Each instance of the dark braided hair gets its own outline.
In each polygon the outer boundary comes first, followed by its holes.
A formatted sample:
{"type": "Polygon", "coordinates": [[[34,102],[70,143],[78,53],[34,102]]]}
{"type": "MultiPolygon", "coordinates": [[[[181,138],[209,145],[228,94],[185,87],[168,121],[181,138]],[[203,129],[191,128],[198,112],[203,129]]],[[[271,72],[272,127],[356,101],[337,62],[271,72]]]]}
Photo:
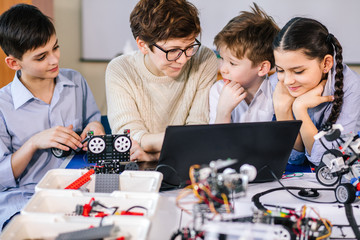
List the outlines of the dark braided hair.
{"type": "Polygon", "coordinates": [[[334,124],[338,118],[342,108],[344,91],[343,93],[343,64],[342,49],[341,45],[335,36],[329,33],[328,29],[321,23],[313,19],[297,17],[290,20],[281,30],[275,38],[273,42],[273,50],[279,49],[289,51],[303,50],[304,54],[313,59],[319,59],[321,60],[328,54],[335,56],[336,63],[335,86],[334,99],[331,112],[327,122],[334,124]]]}

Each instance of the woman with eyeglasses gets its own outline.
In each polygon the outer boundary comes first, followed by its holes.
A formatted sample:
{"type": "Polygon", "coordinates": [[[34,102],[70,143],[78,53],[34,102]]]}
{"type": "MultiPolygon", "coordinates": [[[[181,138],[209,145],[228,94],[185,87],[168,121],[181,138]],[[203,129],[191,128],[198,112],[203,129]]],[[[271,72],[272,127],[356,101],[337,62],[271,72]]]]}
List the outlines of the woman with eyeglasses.
{"type": "Polygon", "coordinates": [[[130,16],[130,26],[139,50],[128,55],[122,55],[112,60],[109,64],[106,71],[106,91],[109,123],[113,134],[122,133],[125,129],[129,129],[133,142],[130,152],[130,160],[147,161],[157,160],[161,149],[165,130],[168,125],[207,124],[209,111],[208,102],[209,89],[215,81],[217,76],[217,60],[213,51],[201,45],[197,38],[201,31],[198,11],[194,5],[185,0],[140,0],[133,10],[130,16]]]}

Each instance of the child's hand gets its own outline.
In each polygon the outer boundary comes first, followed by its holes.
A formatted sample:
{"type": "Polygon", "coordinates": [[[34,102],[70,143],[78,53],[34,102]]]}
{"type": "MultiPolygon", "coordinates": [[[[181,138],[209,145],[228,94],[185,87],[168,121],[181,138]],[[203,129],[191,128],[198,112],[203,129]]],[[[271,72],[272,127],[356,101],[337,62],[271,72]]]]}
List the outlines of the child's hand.
{"type": "Polygon", "coordinates": [[[226,116],[230,117],[231,113],[238,104],[246,98],[247,94],[244,88],[238,83],[234,81],[226,81],[224,85],[220,94],[219,100],[217,108],[217,115],[220,116],[226,116]]]}
{"type": "Polygon", "coordinates": [[[294,102],[293,107],[294,112],[301,110],[306,110],[306,112],[309,108],[313,108],[325,102],[330,102],[334,100],[334,96],[322,96],[325,84],[326,84],[327,80],[322,80],[316,87],[312,89],[300,96],[296,98],[294,102]]]}
{"type": "Polygon", "coordinates": [[[45,130],[33,136],[30,140],[33,146],[36,150],[39,149],[58,148],[67,151],[71,148],[75,150],[79,147],[82,147],[80,136],[72,130],[74,125],[69,125],[68,127],[58,126],[45,130]]]}
{"type": "MultiPolygon", "coordinates": [[[[92,131],[94,135],[105,135],[105,131],[101,123],[97,121],[96,121],[89,123],[84,129],[80,136],[82,142],[87,136],[87,133],[90,131],[92,131]]],[[[85,142],[82,149],[85,151],[87,151],[87,142],[85,142]]]]}
{"type": "Polygon", "coordinates": [[[291,113],[292,111],[292,106],[295,99],[293,96],[291,96],[288,90],[284,84],[280,81],[278,81],[273,94],[273,103],[275,112],[277,116],[277,119],[279,114],[291,113]]]}

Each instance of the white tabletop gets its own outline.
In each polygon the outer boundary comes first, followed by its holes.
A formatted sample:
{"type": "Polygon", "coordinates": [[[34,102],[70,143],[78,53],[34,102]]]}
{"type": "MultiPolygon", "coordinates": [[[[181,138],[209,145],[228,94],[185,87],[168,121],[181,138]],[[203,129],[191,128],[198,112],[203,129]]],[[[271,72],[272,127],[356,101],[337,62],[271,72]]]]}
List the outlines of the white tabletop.
{"type": "MultiPolygon", "coordinates": [[[[334,226],[331,238],[353,238],[354,235],[349,225],[345,212],[344,205],[337,203],[327,203],[336,201],[335,195],[334,191],[329,191],[319,190],[319,197],[313,198],[306,198],[319,202],[328,202],[325,204],[308,202],[297,198],[293,196],[285,190],[281,190],[270,193],[261,197],[259,201],[263,204],[268,204],[292,208],[294,208],[299,211],[303,205],[316,210],[322,218],[326,218],[334,225],[347,225],[348,227],[339,228],[334,226]]],[[[149,239],[170,239],[171,235],[180,228],[193,226],[193,216],[186,213],[176,206],[176,198],[182,190],[172,190],[174,191],[160,192],[160,198],[159,209],[157,210],[150,230],[149,239]]],[[[247,191],[246,196],[235,200],[234,205],[235,212],[234,216],[240,217],[245,216],[251,216],[255,207],[251,199],[256,194],[270,189],[282,187],[279,182],[275,181],[274,182],[249,184],[247,191]]],[[[310,188],[327,188],[318,183],[313,173],[305,173],[300,177],[295,177],[287,179],[282,179],[281,182],[286,186],[310,188]]],[[[359,225],[360,219],[359,198],[353,204],[353,210],[355,218],[359,225]]],[[[197,200],[193,194],[191,194],[182,199],[182,202],[193,202],[197,200]]],[[[193,204],[183,204],[182,207],[192,212],[193,204]]],[[[289,190],[298,196],[299,190],[289,190]]]]}

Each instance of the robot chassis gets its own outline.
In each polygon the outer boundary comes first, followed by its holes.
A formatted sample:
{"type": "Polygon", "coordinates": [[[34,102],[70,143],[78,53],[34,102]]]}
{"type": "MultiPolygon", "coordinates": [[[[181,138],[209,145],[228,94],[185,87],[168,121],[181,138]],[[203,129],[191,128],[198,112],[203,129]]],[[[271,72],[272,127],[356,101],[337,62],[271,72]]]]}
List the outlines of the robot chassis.
{"type": "Polygon", "coordinates": [[[352,133],[343,135],[340,133],[345,129],[339,124],[334,124],[332,125],[327,125],[313,138],[320,141],[327,150],[324,152],[319,165],[316,170],[316,177],[319,183],[325,186],[333,186],[338,184],[335,190],[336,199],[341,203],[351,203],[355,201],[356,197],[360,197],[360,185],[359,181],[360,173],[360,142],[359,133],[355,134],[352,133]],[[339,146],[331,149],[326,147],[322,140],[324,138],[329,142],[333,142],[339,146]],[[346,182],[342,182],[342,180],[346,180],[346,182]]]}
{"type": "MultiPolygon", "coordinates": [[[[113,174],[117,174],[124,170],[138,170],[138,166],[135,162],[130,162],[130,150],[132,143],[130,137],[130,131],[125,129],[124,134],[118,134],[94,135],[92,131],[88,132],[87,136],[82,142],[82,144],[88,141],[88,146],[87,157],[89,163],[95,163],[95,172],[98,173],[113,174]]],[[[52,148],[51,150],[54,156],[60,158],[69,156],[73,151],[77,153],[83,151],[79,148],[74,150],[65,151],[60,149],[52,148]]]]}

